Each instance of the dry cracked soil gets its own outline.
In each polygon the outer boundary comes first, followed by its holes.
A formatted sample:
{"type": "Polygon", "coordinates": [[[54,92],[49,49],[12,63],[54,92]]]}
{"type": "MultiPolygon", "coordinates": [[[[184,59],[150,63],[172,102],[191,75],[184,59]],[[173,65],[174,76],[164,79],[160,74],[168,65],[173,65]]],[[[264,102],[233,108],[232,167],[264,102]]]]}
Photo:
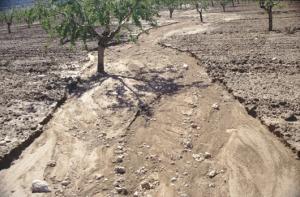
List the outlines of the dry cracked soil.
{"type": "MultiPolygon", "coordinates": [[[[76,67],[74,72],[54,81],[64,81],[70,76],[80,76],[71,92],[67,94],[63,91],[56,91],[56,95],[65,95],[65,100],[52,114],[47,123],[41,129],[41,134],[28,145],[12,163],[4,166],[0,173],[0,196],[148,196],[180,197],[215,196],[271,196],[285,196],[296,197],[300,195],[300,165],[291,150],[284,145],[261,121],[263,117],[269,117],[270,111],[266,110],[263,102],[253,102],[258,119],[249,114],[246,92],[254,98],[256,91],[249,91],[243,80],[248,79],[248,83],[261,83],[261,77],[270,77],[280,67],[280,75],[286,80],[286,73],[292,70],[296,73],[287,78],[295,82],[299,73],[299,63],[297,53],[297,41],[298,29],[293,35],[287,35],[295,49],[286,46],[287,53],[295,59],[282,60],[285,56],[282,51],[276,51],[276,61],[285,62],[286,67],[271,63],[268,67],[271,73],[263,76],[266,60],[258,59],[259,70],[243,64],[237,64],[237,69],[245,69],[244,75],[235,74],[235,69],[230,69],[232,64],[232,56],[236,57],[235,62],[243,60],[245,52],[239,44],[233,41],[229,45],[223,44],[217,29],[222,26],[223,35],[241,39],[243,35],[227,33],[233,26],[253,28],[247,21],[251,18],[266,19],[256,8],[251,8],[246,16],[238,10],[244,6],[240,6],[227,13],[210,12],[205,15],[206,23],[202,24],[198,22],[197,13],[190,10],[178,11],[172,24],[150,30],[150,34],[142,34],[137,43],[127,43],[112,47],[107,50],[107,75],[94,75],[96,58],[94,53],[85,54],[81,52],[77,54],[69,53],[76,67]],[[45,180],[51,192],[43,194],[32,194],[32,184],[34,180],[45,180]],[[235,47],[240,56],[222,53],[223,48],[215,49],[218,42],[228,50],[235,47]],[[239,89],[243,102],[237,99],[235,86],[231,84],[240,84],[239,89]],[[215,83],[218,75],[223,84],[215,83]],[[203,44],[207,50],[201,49],[203,44]],[[189,49],[182,49],[183,45],[189,49]],[[73,59],[72,55],[79,56],[73,59]]],[[[9,95],[8,99],[3,96],[3,110],[10,114],[16,111],[17,104],[6,105],[14,96],[19,104],[26,103],[32,96],[15,95],[8,90],[2,89],[2,95],[9,95]]],[[[292,93],[288,93],[284,83],[273,88],[280,88],[280,96],[287,98],[285,109],[294,110],[290,106],[299,106],[296,88],[300,86],[289,86],[292,93]],[[288,103],[291,96],[296,99],[292,104],[288,103]]],[[[259,28],[253,34],[260,39],[276,40],[272,36],[284,36],[282,32],[268,34],[259,28]]],[[[19,80],[19,76],[6,67],[10,60],[1,62],[1,69],[19,80]]],[[[28,87],[38,82],[42,88],[47,84],[33,78],[37,76],[32,72],[32,78],[28,77],[28,87]]],[[[30,88],[39,96],[42,89],[49,96],[51,91],[44,89],[30,88]]],[[[53,65],[66,65],[65,55],[53,65]]],[[[50,68],[45,68],[44,75],[52,76],[52,62],[50,68]]],[[[5,139],[8,130],[2,129],[3,140],[7,143],[12,143],[5,139]]],[[[287,13],[293,18],[296,13],[287,9],[287,13]]],[[[1,56],[5,57],[7,49],[1,49],[1,56]]],[[[19,85],[14,86],[20,91],[27,92],[19,85]]],[[[33,102],[33,106],[38,111],[41,107],[33,102]]],[[[52,103],[46,103],[43,98],[43,105],[50,107],[52,103]]],[[[58,72],[68,73],[69,67],[58,72]]],[[[68,85],[68,80],[65,85],[60,85],[61,90],[68,85]]],[[[6,74],[0,83],[6,83],[6,74]]],[[[297,110],[292,112],[298,118],[297,110]]],[[[43,60],[39,55],[35,59],[43,60]]],[[[251,46],[253,42],[244,43],[251,46]]],[[[8,123],[4,119],[2,125],[8,123]]],[[[229,37],[223,38],[229,42],[229,37]]],[[[5,113],[2,118],[8,118],[5,113]]],[[[38,118],[45,117],[39,114],[38,118]]]]}

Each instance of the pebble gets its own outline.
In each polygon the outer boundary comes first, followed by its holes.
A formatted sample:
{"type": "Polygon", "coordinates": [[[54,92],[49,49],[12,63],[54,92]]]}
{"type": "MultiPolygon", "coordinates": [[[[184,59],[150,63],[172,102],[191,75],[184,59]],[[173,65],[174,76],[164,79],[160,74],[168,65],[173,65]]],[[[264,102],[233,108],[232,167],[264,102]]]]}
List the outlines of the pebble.
{"type": "Polygon", "coordinates": [[[64,186],[68,186],[70,183],[70,181],[66,180],[65,180],[61,182],[61,185],[64,186]]]}
{"type": "Polygon", "coordinates": [[[96,176],[95,174],[95,179],[98,180],[102,179],[104,176],[105,175],[98,174],[96,176]]]}
{"type": "Polygon", "coordinates": [[[198,126],[194,123],[192,123],[191,126],[192,128],[196,129],[198,126]]]}
{"type": "Polygon", "coordinates": [[[118,167],[114,167],[116,168],[114,169],[117,174],[124,174],[126,171],[125,167],[120,166],[116,166],[118,167]]]}
{"type": "Polygon", "coordinates": [[[150,190],[151,188],[151,186],[149,182],[145,181],[144,180],[141,184],[141,188],[146,190],[150,190]]]}
{"type": "Polygon", "coordinates": [[[191,141],[189,140],[188,140],[184,142],[184,147],[187,149],[192,149],[193,147],[193,145],[191,141]]]}
{"type": "Polygon", "coordinates": [[[211,188],[214,188],[215,186],[215,184],[213,183],[209,183],[209,185],[207,185],[211,188]]]}
{"type": "Polygon", "coordinates": [[[188,70],[189,66],[188,65],[184,63],[183,66],[184,69],[188,70]]]}
{"type": "Polygon", "coordinates": [[[207,159],[211,158],[211,154],[209,152],[205,152],[204,154],[204,158],[207,159]]]}
{"type": "Polygon", "coordinates": [[[3,140],[1,141],[0,142],[0,146],[5,146],[6,144],[7,143],[3,140]]]}
{"type": "Polygon", "coordinates": [[[47,165],[47,166],[51,167],[55,167],[56,165],[56,161],[49,161],[47,165]]]}
{"type": "Polygon", "coordinates": [[[217,174],[216,170],[212,170],[208,172],[207,176],[210,178],[212,178],[216,176],[217,174]]]}
{"type": "Polygon", "coordinates": [[[47,193],[52,191],[50,189],[47,182],[46,181],[38,180],[34,180],[32,183],[32,193],[47,193]]]}
{"type": "Polygon", "coordinates": [[[282,116],[285,121],[297,121],[297,119],[294,113],[293,112],[289,112],[287,113],[282,116]]]}
{"type": "Polygon", "coordinates": [[[200,162],[205,160],[204,156],[200,153],[201,154],[192,154],[192,156],[196,161],[200,162]]]}
{"type": "Polygon", "coordinates": [[[177,180],[176,176],[175,178],[174,176],[172,179],[171,177],[171,182],[176,182],[177,180]]]}
{"type": "Polygon", "coordinates": [[[128,194],[128,190],[124,187],[115,187],[115,190],[120,194],[127,195],[128,194]]]}
{"type": "Polygon", "coordinates": [[[11,139],[6,136],[4,140],[6,143],[12,142],[11,141],[11,139]]]}
{"type": "Polygon", "coordinates": [[[218,110],[219,110],[219,105],[216,103],[215,102],[212,106],[213,109],[218,110]]]}
{"type": "Polygon", "coordinates": [[[121,155],[117,156],[117,158],[112,162],[115,163],[122,163],[123,161],[124,155],[121,155]]]}
{"type": "Polygon", "coordinates": [[[139,192],[137,191],[133,193],[133,197],[139,197],[139,192]]]}

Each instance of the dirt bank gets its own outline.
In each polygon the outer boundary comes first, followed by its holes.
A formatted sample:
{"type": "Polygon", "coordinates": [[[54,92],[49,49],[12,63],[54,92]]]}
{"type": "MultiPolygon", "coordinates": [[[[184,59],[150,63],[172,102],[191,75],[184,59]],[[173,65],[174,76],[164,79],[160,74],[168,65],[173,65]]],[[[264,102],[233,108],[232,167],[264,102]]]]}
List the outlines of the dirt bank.
{"type": "MultiPolygon", "coordinates": [[[[194,54],[206,67],[207,71],[214,81],[218,81],[225,85],[228,90],[246,106],[248,111],[252,116],[257,117],[275,134],[287,144],[300,156],[300,91],[300,42],[299,3],[294,3],[282,9],[274,11],[274,25],[275,31],[271,32],[267,32],[267,21],[266,14],[257,7],[253,7],[251,10],[240,12],[239,18],[230,18],[234,20],[220,21],[213,24],[210,29],[202,32],[190,35],[176,35],[167,39],[162,42],[164,45],[194,54]]],[[[235,11],[244,10],[243,7],[235,8],[235,11]]],[[[214,22],[207,18],[208,22],[214,22]]]]}

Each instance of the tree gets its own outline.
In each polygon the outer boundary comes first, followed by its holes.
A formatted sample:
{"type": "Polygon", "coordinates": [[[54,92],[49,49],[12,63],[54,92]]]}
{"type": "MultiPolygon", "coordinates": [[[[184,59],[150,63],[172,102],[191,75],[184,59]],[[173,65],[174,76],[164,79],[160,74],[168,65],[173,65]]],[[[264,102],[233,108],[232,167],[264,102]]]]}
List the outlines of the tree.
{"type": "Polygon", "coordinates": [[[260,0],[259,3],[261,8],[265,10],[268,14],[269,26],[269,31],[272,31],[273,29],[273,11],[272,11],[274,6],[276,6],[281,2],[278,0],[260,0]]]}
{"type": "Polygon", "coordinates": [[[50,35],[60,38],[61,44],[65,44],[69,42],[75,46],[76,41],[82,41],[85,45],[88,40],[96,40],[97,44],[98,58],[97,73],[105,73],[104,66],[104,51],[111,43],[114,38],[120,33],[121,29],[130,23],[142,28],[141,19],[155,24],[154,15],[158,13],[153,4],[154,0],[63,0],[65,1],[57,0],[50,0],[49,3],[40,3],[36,5],[39,11],[45,13],[45,16],[40,15],[42,25],[50,35]]]}
{"type": "Polygon", "coordinates": [[[7,26],[8,33],[11,34],[11,26],[13,22],[13,19],[15,15],[15,9],[8,9],[10,10],[5,10],[0,12],[0,19],[1,23],[5,23],[7,26]]]}
{"type": "Polygon", "coordinates": [[[209,4],[208,0],[192,0],[191,4],[192,3],[195,5],[196,9],[199,14],[201,22],[203,22],[203,11],[207,9],[209,4]]]}
{"type": "Polygon", "coordinates": [[[26,23],[28,28],[32,27],[31,26],[35,21],[37,17],[36,15],[35,8],[31,7],[33,8],[27,8],[21,11],[21,15],[23,18],[23,19],[26,23]]]}
{"type": "Polygon", "coordinates": [[[172,18],[173,16],[173,12],[174,12],[176,8],[180,6],[181,2],[180,0],[161,0],[161,4],[164,6],[166,6],[169,11],[169,17],[172,18]]]}
{"type": "Polygon", "coordinates": [[[220,4],[223,10],[224,13],[226,10],[226,6],[229,2],[229,0],[220,0],[220,4]]]}

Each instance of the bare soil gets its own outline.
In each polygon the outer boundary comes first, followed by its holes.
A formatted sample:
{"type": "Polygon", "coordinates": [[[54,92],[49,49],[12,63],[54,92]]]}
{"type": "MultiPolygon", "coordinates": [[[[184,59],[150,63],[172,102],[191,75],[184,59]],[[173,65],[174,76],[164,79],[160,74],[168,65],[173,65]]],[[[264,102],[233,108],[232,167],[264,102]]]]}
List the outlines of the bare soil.
{"type": "MultiPolygon", "coordinates": [[[[217,21],[208,30],[193,34],[185,35],[175,35],[163,41],[163,45],[167,46],[191,53],[205,65],[207,71],[214,81],[218,81],[225,85],[228,90],[242,103],[246,106],[248,111],[252,116],[257,117],[273,132],[295,151],[300,157],[300,38],[300,3],[287,4],[283,9],[274,11],[274,32],[267,32],[267,15],[261,9],[254,7],[250,10],[246,10],[242,7],[235,8],[235,12],[239,13],[239,17],[229,21],[217,21]]],[[[212,22],[209,17],[207,22],[212,22]]]]}
{"type": "Polygon", "coordinates": [[[36,135],[41,132],[42,126],[45,122],[48,115],[65,96],[65,87],[71,83],[72,72],[80,70],[79,65],[71,62],[80,61],[82,64],[87,58],[87,53],[79,50],[71,50],[70,47],[61,47],[56,40],[51,43],[47,35],[39,25],[34,25],[30,30],[22,26],[14,29],[12,34],[8,35],[4,26],[0,30],[0,67],[1,71],[0,76],[0,95],[0,139],[1,143],[0,156],[0,161],[14,149],[28,140],[32,135],[36,135]]]}
{"type": "MultiPolygon", "coordinates": [[[[186,53],[160,46],[160,42],[168,36],[175,34],[188,35],[213,29],[218,21],[230,21],[241,17],[240,13],[210,13],[205,16],[213,21],[205,24],[198,23],[198,16],[196,12],[187,10],[178,12],[174,19],[178,23],[150,30],[150,34],[143,34],[137,43],[129,43],[112,47],[106,51],[106,57],[108,75],[102,76],[93,75],[96,69],[95,63],[97,60],[94,53],[89,54],[89,61],[83,64],[85,69],[80,73],[81,80],[74,91],[69,94],[65,103],[57,109],[39,137],[35,139],[9,167],[0,171],[0,192],[2,196],[135,196],[160,196],[169,197],[178,196],[182,197],[193,196],[246,196],[284,196],[299,197],[300,171],[299,161],[295,160],[291,151],[287,148],[258,120],[248,115],[244,107],[221,85],[214,83],[198,60],[186,53]],[[31,190],[32,180],[46,180],[52,192],[45,194],[33,194],[31,190]]],[[[163,12],[164,17],[168,14],[163,12]]]]}
{"type": "MultiPolygon", "coordinates": [[[[79,42],[76,46],[64,45],[60,45],[58,40],[49,38],[49,37],[40,25],[34,25],[29,29],[24,25],[17,25],[12,27],[12,34],[8,34],[5,26],[0,26],[0,87],[1,85],[0,94],[0,148],[0,169],[7,167],[7,163],[17,156],[24,147],[31,143],[33,139],[42,132],[42,127],[48,122],[56,108],[64,102],[68,93],[75,89],[77,83],[80,82],[80,77],[87,64],[90,60],[88,53],[79,42]]],[[[120,42],[125,42],[129,39],[127,34],[123,31],[120,42]]],[[[134,34],[140,34],[142,30],[135,28],[131,28],[134,34]]],[[[168,24],[169,20],[160,20],[159,26],[168,24]]],[[[89,48],[95,48],[95,42],[88,42],[89,48]]],[[[144,24],[144,30],[151,28],[151,26],[144,24]]]]}

